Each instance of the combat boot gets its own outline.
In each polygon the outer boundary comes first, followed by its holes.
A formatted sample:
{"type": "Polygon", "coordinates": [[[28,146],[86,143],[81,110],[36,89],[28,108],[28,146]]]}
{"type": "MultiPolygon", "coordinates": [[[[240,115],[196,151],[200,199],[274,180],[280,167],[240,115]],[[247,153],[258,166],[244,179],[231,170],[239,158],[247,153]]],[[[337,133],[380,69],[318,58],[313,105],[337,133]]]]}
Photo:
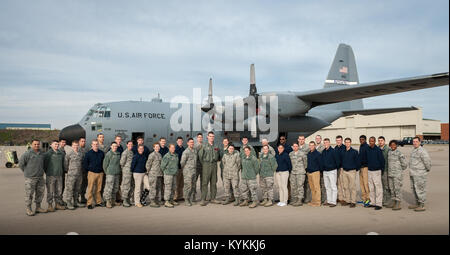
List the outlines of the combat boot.
{"type": "Polygon", "coordinates": [[[395,203],[392,209],[393,210],[401,210],[400,201],[396,201],[393,203],[395,203]]]}
{"type": "Polygon", "coordinates": [[[249,202],[248,200],[243,200],[242,203],[239,204],[239,206],[243,207],[244,206],[248,206],[249,202]]]}
{"type": "Polygon", "coordinates": [[[160,205],[157,201],[153,200],[152,199],[149,206],[155,208],[159,208],[160,206],[160,205]]]}
{"type": "Polygon", "coordinates": [[[170,203],[175,206],[180,204],[174,200],[171,200],[170,203]]]}
{"type": "Polygon", "coordinates": [[[122,204],[120,201],[116,200],[117,201],[112,200],[112,205],[115,206],[121,206],[122,204]]]}
{"type": "Polygon", "coordinates": [[[168,201],[166,201],[164,205],[165,207],[172,208],[175,206],[168,201]]]}
{"type": "Polygon", "coordinates": [[[230,198],[225,199],[223,202],[222,200],[222,205],[227,205],[231,203],[232,202],[230,198]]]}
{"type": "Polygon", "coordinates": [[[47,210],[44,209],[37,205],[36,208],[35,213],[47,213],[47,210]]]}
{"type": "Polygon", "coordinates": [[[75,199],[74,203],[74,207],[83,208],[86,206],[84,203],[78,203],[75,199]]]}
{"type": "Polygon", "coordinates": [[[135,206],[139,208],[142,208],[144,206],[140,203],[136,203],[135,206]]]}
{"type": "Polygon", "coordinates": [[[112,208],[112,204],[111,200],[107,200],[106,203],[106,207],[108,208],[112,208]]]}
{"type": "Polygon", "coordinates": [[[264,205],[264,207],[268,207],[273,206],[273,204],[272,200],[267,200],[267,201],[264,205]]]}
{"type": "Polygon", "coordinates": [[[26,208],[26,214],[29,216],[34,216],[35,214],[31,208],[26,208]]]}
{"type": "Polygon", "coordinates": [[[76,209],[75,208],[71,201],[68,201],[67,204],[67,209],[72,210],[76,209]]]}
{"type": "Polygon", "coordinates": [[[65,210],[66,208],[66,207],[58,203],[55,203],[55,209],[58,210],[65,210]]]}
{"type": "Polygon", "coordinates": [[[206,206],[207,205],[207,201],[205,200],[201,200],[200,205],[202,206],[206,206]]]}
{"type": "Polygon", "coordinates": [[[261,203],[261,205],[263,205],[267,203],[268,199],[266,198],[265,197],[261,203]]]}
{"type": "Polygon", "coordinates": [[[425,211],[424,203],[419,203],[418,207],[413,210],[417,212],[425,211]]]}
{"type": "Polygon", "coordinates": [[[192,204],[189,199],[185,199],[185,206],[192,206],[192,204]]]}
{"type": "Polygon", "coordinates": [[[254,201],[250,204],[249,208],[254,208],[258,206],[258,202],[256,201],[254,201]]]}
{"type": "Polygon", "coordinates": [[[408,206],[408,209],[414,209],[418,208],[419,205],[417,201],[416,204],[417,205],[412,205],[408,206]]]}
{"type": "Polygon", "coordinates": [[[221,204],[222,202],[220,200],[214,199],[211,201],[211,203],[216,204],[221,204]]]}
{"type": "Polygon", "coordinates": [[[54,212],[55,211],[55,207],[54,209],[53,204],[49,203],[48,206],[47,212],[54,212]]]}
{"type": "Polygon", "coordinates": [[[240,202],[238,199],[235,199],[234,204],[233,202],[233,206],[239,206],[240,202]]]}
{"type": "Polygon", "coordinates": [[[129,201],[129,199],[124,199],[123,202],[123,206],[126,207],[130,207],[131,205],[129,201]]]}

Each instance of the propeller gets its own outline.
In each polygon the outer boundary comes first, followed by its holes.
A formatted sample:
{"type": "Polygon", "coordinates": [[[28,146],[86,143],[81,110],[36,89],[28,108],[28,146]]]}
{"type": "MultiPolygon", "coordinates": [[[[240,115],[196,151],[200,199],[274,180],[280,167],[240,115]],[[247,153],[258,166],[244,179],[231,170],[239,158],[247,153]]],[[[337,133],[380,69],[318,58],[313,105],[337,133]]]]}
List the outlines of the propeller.
{"type": "Polygon", "coordinates": [[[209,83],[208,97],[207,104],[201,107],[202,111],[207,112],[214,108],[214,105],[212,95],[212,78],[210,78],[209,83]]]}

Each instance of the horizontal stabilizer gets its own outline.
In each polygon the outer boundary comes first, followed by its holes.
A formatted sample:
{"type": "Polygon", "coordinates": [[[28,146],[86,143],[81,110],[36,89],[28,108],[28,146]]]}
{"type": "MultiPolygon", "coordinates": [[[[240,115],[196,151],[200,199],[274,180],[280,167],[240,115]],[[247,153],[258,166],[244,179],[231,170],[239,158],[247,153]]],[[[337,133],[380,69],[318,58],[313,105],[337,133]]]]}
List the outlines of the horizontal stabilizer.
{"type": "Polygon", "coordinates": [[[411,106],[412,107],[408,107],[388,108],[383,108],[371,109],[351,110],[343,111],[344,116],[357,115],[355,114],[365,115],[369,115],[380,114],[398,112],[409,111],[414,110],[418,110],[418,108],[411,106]]]}

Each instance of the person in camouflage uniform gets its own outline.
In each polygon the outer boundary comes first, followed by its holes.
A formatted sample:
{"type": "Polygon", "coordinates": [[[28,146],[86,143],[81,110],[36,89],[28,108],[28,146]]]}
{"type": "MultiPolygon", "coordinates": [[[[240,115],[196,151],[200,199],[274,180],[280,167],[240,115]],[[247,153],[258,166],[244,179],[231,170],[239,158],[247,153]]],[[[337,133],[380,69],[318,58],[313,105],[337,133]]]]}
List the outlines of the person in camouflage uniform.
{"type": "Polygon", "coordinates": [[[65,153],[58,149],[59,146],[57,141],[53,141],[51,145],[51,149],[45,153],[44,158],[44,170],[46,174],[47,197],[47,201],[49,206],[50,212],[54,211],[53,202],[55,200],[55,208],[58,210],[62,210],[66,209],[64,203],[62,199],[63,187],[63,176],[66,172],[64,163],[65,153]]]}
{"type": "Polygon", "coordinates": [[[217,163],[219,159],[219,148],[214,145],[214,134],[211,130],[208,134],[208,143],[204,144],[199,151],[199,159],[202,164],[202,188],[201,190],[202,194],[200,206],[207,206],[208,185],[210,185],[210,196],[211,202],[217,204],[222,203],[216,199],[217,187],[217,163]]]}
{"type": "Polygon", "coordinates": [[[185,206],[192,206],[192,199],[193,189],[195,189],[195,178],[197,162],[197,154],[194,148],[194,140],[190,137],[187,142],[188,147],[184,150],[180,161],[182,172],[183,170],[184,185],[183,190],[185,201],[185,206]]]}
{"type": "Polygon", "coordinates": [[[193,202],[197,202],[198,200],[196,199],[197,189],[197,184],[199,178],[200,180],[200,190],[202,185],[201,184],[202,180],[201,176],[202,172],[202,166],[201,162],[198,157],[198,153],[202,147],[203,145],[203,135],[200,133],[198,133],[197,136],[197,142],[194,148],[197,154],[197,161],[196,172],[194,182],[195,184],[193,188],[193,202]]]}
{"type": "MultiPolygon", "coordinates": [[[[82,180],[79,194],[80,198],[79,202],[81,203],[79,204],[86,204],[87,202],[87,200],[85,196],[88,184],[88,178],[87,180],[88,171],[82,167],[82,180]]],[[[83,159],[88,150],[86,147],[86,139],[83,137],[79,139],[79,150],[82,155],[83,159]]]]}
{"type": "Polygon", "coordinates": [[[160,153],[159,154],[160,148],[159,142],[152,145],[154,150],[150,155],[147,160],[146,164],[146,168],[148,172],[148,176],[150,189],[150,193],[149,194],[151,202],[150,203],[150,207],[156,207],[154,208],[160,207],[161,203],[162,202],[157,200],[157,195],[162,195],[163,183],[163,173],[161,170],[161,163],[162,157],[160,153]]]}
{"type": "Polygon", "coordinates": [[[288,154],[291,160],[292,166],[292,170],[289,177],[291,185],[291,193],[292,197],[291,206],[299,206],[303,205],[302,200],[304,197],[304,186],[306,177],[307,155],[303,151],[299,150],[299,146],[296,142],[293,145],[293,151],[288,154]]]}
{"type": "Polygon", "coordinates": [[[413,144],[414,148],[411,153],[409,166],[410,168],[410,175],[411,187],[416,201],[416,205],[412,205],[407,208],[412,209],[416,211],[425,211],[426,193],[426,189],[427,177],[428,173],[431,169],[431,160],[429,155],[427,151],[421,146],[421,142],[419,137],[415,137],[413,140],[413,144]]]}
{"type": "Polygon", "coordinates": [[[240,151],[240,155],[241,159],[245,157],[246,156],[244,150],[244,149],[247,145],[251,150],[251,155],[257,157],[256,152],[253,146],[249,144],[248,143],[248,138],[247,136],[243,136],[242,141],[242,149],[240,151]]]}
{"type": "MultiPolygon", "coordinates": [[[[303,203],[308,203],[310,202],[312,198],[311,191],[309,185],[307,176],[306,175],[305,180],[303,185],[304,189],[304,194],[303,203]]],[[[305,142],[305,137],[302,135],[301,134],[298,138],[299,151],[303,152],[306,156],[309,151],[310,151],[308,146],[305,142]]]]}
{"type": "Polygon", "coordinates": [[[132,148],[133,150],[133,142],[128,140],[127,144],[127,148],[121,155],[120,161],[120,165],[122,169],[122,181],[120,189],[121,189],[121,197],[123,201],[123,206],[126,207],[130,207],[132,203],[131,203],[130,199],[134,197],[134,181],[133,174],[131,171],[131,165],[133,158],[134,154],[132,148]]]}
{"type": "MultiPolygon", "coordinates": [[[[320,179],[321,197],[321,203],[323,204],[327,202],[327,197],[325,185],[324,181],[323,172],[321,171],[320,175],[320,179]]],[[[322,152],[325,148],[324,144],[323,144],[321,135],[316,135],[315,139],[316,143],[316,149],[319,153],[323,153],[322,152]]]]}
{"type": "Polygon", "coordinates": [[[259,158],[263,154],[262,147],[267,146],[269,150],[269,155],[270,153],[273,157],[274,155],[275,157],[276,153],[273,147],[269,145],[268,140],[264,138],[264,139],[261,140],[261,145],[262,143],[261,150],[259,153],[259,158]]]}
{"type": "Polygon", "coordinates": [[[241,160],[242,167],[241,180],[240,185],[241,197],[244,201],[238,205],[241,206],[248,206],[249,202],[248,198],[249,196],[249,191],[253,202],[249,205],[249,208],[254,208],[258,206],[259,202],[257,195],[257,191],[258,185],[255,177],[259,174],[260,165],[258,160],[255,156],[251,154],[251,149],[249,146],[245,146],[244,149],[245,157],[241,160]]]}
{"type": "Polygon", "coordinates": [[[118,206],[122,204],[116,202],[115,195],[119,189],[120,175],[121,171],[120,162],[121,156],[119,151],[117,150],[118,146],[116,142],[111,143],[111,150],[106,153],[103,163],[103,167],[106,177],[106,183],[104,189],[103,197],[106,202],[106,208],[111,208],[114,206],[118,206]]]}
{"type": "Polygon", "coordinates": [[[45,190],[44,169],[44,156],[40,149],[40,141],[36,140],[32,140],[32,147],[25,152],[20,158],[19,163],[19,168],[23,171],[25,180],[25,197],[26,213],[28,216],[32,216],[36,213],[45,213],[48,211],[41,208],[41,204],[44,194],[45,190]],[[34,196],[36,207],[35,211],[33,213],[32,206],[33,196],[34,196]]]}
{"type": "MultiPolygon", "coordinates": [[[[228,153],[229,144],[229,140],[226,136],[224,139],[223,137],[223,147],[219,152],[219,161],[221,162],[220,165],[220,172],[223,185],[225,188],[225,181],[223,175],[223,164],[222,159],[224,155],[228,153]]],[[[225,197],[225,201],[221,202],[227,204],[228,204],[228,200],[227,202],[228,199],[230,203],[236,200],[234,194],[233,189],[233,185],[229,185],[229,189],[228,194],[230,194],[230,197],[226,196],[225,197]]],[[[236,152],[235,149],[234,152],[236,152]]]]}
{"type": "Polygon", "coordinates": [[[276,161],[275,156],[270,153],[269,145],[267,144],[262,147],[262,153],[259,158],[260,168],[259,173],[260,179],[260,183],[263,195],[263,199],[262,206],[268,207],[273,205],[273,192],[274,178],[274,174],[278,166],[276,161]]]}
{"type": "Polygon", "coordinates": [[[389,199],[393,201],[393,204],[389,205],[388,208],[393,208],[393,210],[400,210],[401,208],[400,204],[402,199],[403,171],[407,169],[407,164],[405,156],[397,149],[397,141],[393,140],[389,142],[390,149],[391,148],[388,152],[388,177],[389,187],[391,191],[391,199],[389,199]]]}
{"type": "Polygon", "coordinates": [[[382,176],[383,196],[383,200],[382,205],[388,208],[392,208],[391,205],[393,206],[393,204],[391,200],[391,192],[388,179],[388,158],[389,146],[386,144],[384,136],[379,136],[378,139],[378,145],[379,147],[382,151],[385,162],[385,167],[383,173],[382,171],[382,176]]]}
{"type": "MultiPolygon", "coordinates": [[[[221,204],[226,205],[232,202],[232,195],[231,191],[235,192],[234,193],[234,198],[240,198],[239,197],[239,172],[241,168],[241,159],[239,153],[235,151],[234,145],[229,143],[227,152],[223,155],[221,163],[223,171],[223,179],[224,185],[225,199],[221,204]]],[[[234,206],[239,205],[239,199],[234,199],[234,206]]]]}
{"type": "Polygon", "coordinates": [[[83,207],[86,205],[78,202],[78,195],[80,191],[81,187],[82,179],[82,171],[83,153],[79,149],[79,141],[72,141],[72,150],[67,153],[65,157],[65,168],[68,170],[63,198],[65,200],[68,209],[73,210],[77,207],[83,207]]]}
{"type": "Polygon", "coordinates": [[[175,152],[175,145],[170,143],[169,148],[169,152],[162,158],[161,165],[161,169],[164,174],[164,194],[165,206],[171,208],[179,204],[173,200],[174,193],[176,186],[176,177],[178,170],[178,156],[175,152]]]}

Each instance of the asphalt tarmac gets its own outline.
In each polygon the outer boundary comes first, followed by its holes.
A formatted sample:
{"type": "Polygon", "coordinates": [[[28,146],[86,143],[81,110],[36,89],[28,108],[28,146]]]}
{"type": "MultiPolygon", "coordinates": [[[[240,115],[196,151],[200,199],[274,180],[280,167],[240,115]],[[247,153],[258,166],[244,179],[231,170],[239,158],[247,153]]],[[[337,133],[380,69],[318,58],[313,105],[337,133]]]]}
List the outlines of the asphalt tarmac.
{"type": "MultiPolygon", "coordinates": [[[[281,207],[275,206],[267,208],[260,206],[254,209],[239,207],[210,204],[204,207],[197,204],[191,207],[186,207],[182,203],[174,208],[151,208],[147,206],[142,208],[132,207],[97,208],[90,210],[83,208],[40,214],[30,217],[25,214],[23,174],[19,168],[0,168],[0,234],[31,234],[35,235],[49,234],[64,235],[70,232],[82,234],[186,234],[190,235],[205,234],[223,234],[227,235],[240,234],[283,234],[306,235],[348,234],[365,235],[371,231],[381,235],[392,234],[402,234],[410,235],[423,234],[427,235],[440,234],[449,235],[449,145],[425,145],[432,159],[432,169],[428,176],[426,212],[415,212],[406,208],[414,200],[410,187],[409,170],[405,171],[404,178],[402,210],[396,211],[386,208],[378,211],[363,207],[359,204],[354,208],[339,206],[333,208],[325,207],[312,207],[305,205],[298,207],[281,207]]],[[[406,146],[399,149],[408,157],[413,146],[406,146]]],[[[218,198],[223,195],[222,183],[219,176],[218,187],[218,198]]],[[[46,208],[47,204],[44,196],[42,207],[46,208]]],[[[359,182],[357,182],[358,196],[359,198],[359,182]]],[[[274,197],[278,197],[277,190],[274,197]]]]}

